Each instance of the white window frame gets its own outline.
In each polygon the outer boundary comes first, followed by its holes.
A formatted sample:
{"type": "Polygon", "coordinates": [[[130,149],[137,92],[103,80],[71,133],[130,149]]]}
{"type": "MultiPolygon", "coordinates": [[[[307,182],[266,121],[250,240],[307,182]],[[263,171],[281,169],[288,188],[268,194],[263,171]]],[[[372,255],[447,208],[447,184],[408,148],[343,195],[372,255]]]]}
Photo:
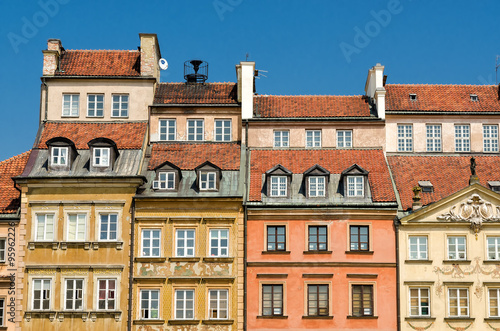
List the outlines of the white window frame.
{"type": "Polygon", "coordinates": [[[175,294],[174,315],[174,319],[179,320],[191,320],[195,319],[195,293],[194,289],[175,289],[175,294]],[[187,294],[188,292],[192,293],[192,299],[188,299],[187,294]],[[190,302],[193,308],[189,309],[185,306],[190,302]],[[177,314],[179,310],[182,314],[182,317],[179,318],[177,314]],[[186,317],[191,310],[192,317],[186,317]],[[179,299],[180,293],[183,293],[183,297],[179,299]],[[182,307],[178,307],[179,303],[182,303],[182,307]]]}
{"type": "Polygon", "coordinates": [[[53,241],[55,237],[55,226],[56,228],[55,219],[55,214],[51,213],[37,213],[35,216],[35,241],[53,241]],[[39,237],[40,233],[39,232],[39,227],[40,217],[44,218],[43,232],[41,237],[39,237]],[[48,216],[51,216],[51,219],[52,233],[48,232],[47,233],[48,216]]]}
{"type": "Polygon", "coordinates": [[[169,172],[159,172],[158,175],[158,189],[163,190],[175,190],[175,172],[171,171],[167,171],[169,172]]]}
{"type": "Polygon", "coordinates": [[[448,236],[447,239],[447,254],[448,260],[466,260],[467,258],[467,241],[465,236],[448,236]],[[460,251],[459,246],[463,245],[464,249],[460,251]],[[456,246],[454,250],[451,249],[451,245],[452,245],[456,246]],[[463,243],[459,243],[458,241],[459,241],[463,240],[463,243]],[[461,254],[463,254],[463,257],[460,257],[461,254]],[[456,255],[453,258],[452,255],[456,255]]]}
{"type": "Polygon", "coordinates": [[[288,180],[287,176],[270,176],[270,196],[273,197],[287,197],[288,193],[288,180]]]}
{"type": "Polygon", "coordinates": [[[117,310],[117,288],[118,280],[115,278],[97,278],[97,292],[96,296],[97,300],[97,305],[96,309],[100,311],[113,311],[117,310]],[[100,291],[105,291],[104,299],[100,299],[100,291]],[[104,301],[104,308],[100,308],[100,301],[104,301]],[[114,282],[114,286],[112,289],[109,285],[112,280],[114,282]],[[114,308],[109,308],[110,302],[113,301],[114,308]],[[101,289],[101,282],[105,282],[105,287],[101,289]],[[113,298],[110,298],[110,293],[113,293],[113,298]]]}
{"type": "Polygon", "coordinates": [[[159,121],[158,136],[160,141],[175,141],[176,139],[176,119],[160,119],[159,121]],[[161,131],[165,131],[164,133],[161,131]]]}
{"type": "Polygon", "coordinates": [[[488,296],[488,317],[495,318],[496,318],[500,317],[500,288],[487,288],[488,296]],[[495,299],[496,303],[496,307],[492,307],[497,310],[497,314],[495,315],[491,314],[492,304],[491,306],[492,300],[491,291],[495,292],[496,296],[495,299]]]}
{"type": "Polygon", "coordinates": [[[337,148],[352,148],[353,146],[352,141],[353,143],[353,130],[337,130],[337,148]]]}
{"type": "Polygon", "coordinates": [[[51,156],[50,161],[51,159],[51,165],[67,166],[68,162],[68,147],[64,147],[52,146],[51,149],[51,156]],[[57,151],[57,155],[55,155],[56,153],[55,152],[57,151]]]}
{"type": "Polygon", "coordinates": [[[209,289],[208,293],[209,319],[212,320],[227,320],[229,317],[229,291],[226,289],[209,289]],[[221,298],[221,293],[225,293],[226,298],[221,298]],[[212,298],[212,292],[217,296],[213,299],[212,298]],[[219,317],[224,314],[225,312],[225,317],[219,317]],[[223,307],[223,303],[225,303],[225,308],[223,307]],[[215,312],[216,317],[213,317],[215,312]]]}
{"type": "Polygon", "coordinates": [[[280,148],[289,147],[289,139],[290,133],[289,135],[289,130],[274,130],[273,134],[274,138],[273,146],[277,148],[280,148]]]}
{"type": "Polygon", "coordinates": [[[409,316],[414,317],[427,317],[431,316],[430,311],[430,294],[431,292],[429,287],[410,287],[409,290],[408,294],[409,302],[408,306],[409,308],[409,316]],[[412,290],[417,290],[417,296],[415,297],[417,300],[417,306],[412,306],[412,294],[412,290]],[[423,305],[422,299],[427,299],[428,305],[427,307],[423,305]],[[418,311],[419,312],[416,314],[412,314],[412,309],[414,309],[415,307],[418,311]],[[427,296],[424,296],[422,292],[425,291],[423,290],[427,291],[427,296]],[[427,314],[424,314],[422,310],[427,309],[427,314]]]}
{"type": "Polygon", "coordinates": [[[87,97],[87,117],[104,117],[104,94],[99,94],[95,93],[93,94],[88,94],[87,97]],[[100,104],[102,105],[99,109],[98,105],[100,104]],[[93,102],[89,99],[94,98],[93,102]],[[99,102],[98,98],[102,98],[99,102]],[[92,110],[93,114],[90,114],[92,110]]]}
{"type": "Polygon", "coordinates": [[[84,309],[85,280],[81,278],[68,278],[64,280],[65,287],[64,296],[64,307],[63,307],[65,311],[80,311],[84,309]],[[77,300],[81,300],[81,308],[76,308],[77,300]],[[69,283],[73,283],[74,289],[70,290],[68,288],[69,283]],[[69,291],[73,292],[73,298],[68,298],[69,291]],[[81,287],[80,289],[76,287],[77,283],[81,281],[81,287]],[[67,308],[68,303],[71,303],[71,308],[67,308]]]}
{"type": "Polygon", "coordinates": [[[469,289],[467,288],[460,287],[456,288],[448,288],[448,303],[448,316],[451,317],[469,317],[470,313],[470,308],[469,289]],[[457,310],[458,314],[456,315],[451,315],[451,295],[453,291],[457,297],[457,310]],[[465,306],[461,306],[460,299],[460,292],[462,291],[464,290],[466,291],[467,303],[465,306]],[[462,307],[467,309],[467,313],[462,315],[461,311],[462,307]]]}
{"type": "Polygon", "coordinates": [[[69,241],[76,242],[81,241],[85,241],[86,239],[87,227],[87,214],[70,213],[68,214],[67,215],[67,223],[66,240],[69,241]],[[71,217],[72,217],[74,216],[76,217],[75,222],[76,220],[75,229],[75,236],[74,238],[70,238],[71,221],[71,217]],[[80,231],[80,227],[83,222],[83,231],[84,232],[80,231]]]}
{"type": "Polygon", "coordinates": [[[7,239],[5,238],[0,238],[0,263],[5,263],[6,261],[7,250],[6,247],[7,243],[7,239]]]}
{"type": "Polygon", "coordinates": [[[209,257],[229,257],[229,229],[210,229],[209,234],[209,238],[210,242],[209,247],[209,257]],[[216,250],[216,254],[213,254],[212,250],[216,250]],[[225,245],[223,244],[223,240],[225,240],[225,245]],[[215,245],[213,245],[213,241],[215,241],[215,245]],[[225,238],[224,234],[225,232],[225,238]]]}
{"type": "Polygon", "coordinates": [[[160,318],[160,291],[156,289],[140,289],[140,315],[141,319],[146,320],[154,320],[160,318]],[[148,297],[145,299],[143,299],[143,293],[148,293],[148,297]],[[151,317],[154,312],[156,312],[156,317],[151,317]],[[156,293],[156,298],[153,298],[153,293],[156,293]],[[145,302],[147,303],[147,307],[143,307],[145,302]],[[153,308],[153,304],[156,304],[156,308],[153,308]],[[147,317],[145,316],[146,311],[148,312],[147,317]]]}
{"type": "Polygon", "coordinates": [[[189,141],[204,141],[204,120],[202,119],[188,119],[187,122],[186,140],[189,141]],[[191,126],[193,130],[193,133],[191,134],[189,131],[191,126]],[[201,133],[196,132],[201,128],[201,133]],[[190,139],[190,134],[191,136],[192,134],[192,139],[190,139]],[[201,134],[201,139],[197,139],[200,138],[199,134],[200,136],[201,134]]]}
{"type": "Polygon", "coordinates": [[[426,127],[426,151],[429,152],[441,152],[442,150],[442,129],[441,125],[433,124],[427,124],[426,127]]]}
{"type": "Polygon", "coordinates": [[[498,125],[483,125],[483,151],[487,153],[498,153],[499,151],[498,129],[498,125]]]}
{"type": "Polygon", "coordinates": [[[62,116],[65,117],[78,117],[79,115],[79,94],[64,93],[62,99],[62,116]]]}
{"type": "Polygon", "coordinates": [[[487,236],[486,243],[486,248],[487,260],[500,260],[500,236],[487,236]],[[491,253],[495,254],[493,258],[491,258],[490,253],[491,253]]]}
{"type": "Polygon", "coordinates": [[[99,213],[99,227],[98,231],[99,235],[99,241],[114,242],[118,240],[119,223],[118,218],[118,214],[116,213],[99,213]],[[103,231],[102,227],[103,225],[103,216],[107,216],[107,221],[106,219],[107,227],[106,231],[103,231]],[[112,223],[116,223],[116,230],[112,232],[111,227],[112,223]],[[105,233],[107,238],[103,239],[102,238],[102,234],[105,233]],[[113,232],[115,232],[115,238],[111,239],[113,232]],[[113,222],[112,217],[113,215],[115,219],[113,222]]]}
{"type": "Polygon", "coordinates": [[[0,327],[6,326],[5,325],[5,317],[6,299],[7,298],[4,297],[0,298],[0,327]]]}
{"type": "Polygon", "coordinates": [[[232,133],[232,123],[231,119],[215,119],[214,124],[214,140],[218,142],[226,142],[231,141],[232,133]],[[221,125],[220,129],[222,130],[221,134],[217,133],[218,125],[221,124],[221,125]],[[227,130],[225,129],[229,129],[229,133],[225,132],[227,130]]]}
{"type": "Polygon", "coordinates": [[[364,197],[365,193],[365,185],[364,180],[365,182],[364,176],[347,176],[347,196],[350,197],[364,197]]]}
{"type": "Polygon", "coordinates": [[[213,171],[200,171],[199,174],[200,178],[199,179],[199,187],[200,191],[215,190],[216,190],[217,182],[217,173],[213,171]]]}
{"type": "Polygon", "coordinates": [[[142,229],[141,234],[141,257],[161,257],[161,229],[152,229],[148,228],[146,229],[142,229]],[[145,253],[145,249],[149,250],[149,253],[145,253]],[[156,249],[158,253],[153,253],[156,249]],[[149,234],[148,238],[145,234],[149,234]]]}
{"type": "Polygon", "coordinates": [[[306,148],[321,148],[322,144],[321,139],[322,141],[322,134],[321,130],[306,130],[306,140],[305,145],[306,143],[306,148]]]}
{"type": "Polygon", "coordinates": [[[398,143],[397,148],[398,152],[412,152],[413,150],[413,128],[412,124],[398,124],[397,127],[397,138],[398,136],[397,145],[398,143]]]}
{"type": "Polygon", "coordinates": [[[196,253],[196,230],[191,228],[178,228],[175,232],[175,257],[194,257],[196,253]],[[193,237],[191,238],[188,237],[188,232],[193,232],[193,237]],[[182,230],[183,236],[179,237],[182,230]],[[192,241],[192,246],[187,244],[192,241]],[[179,253],[180,248],[182,251],[182,253],[179,253]],[[182,245],[178,244],[182,243],[182,245]]]}
{"type": "Polygon", "coordinates": [[[326,194],[326,180],[325,176],[309,176],[308,179],[308,196],[311,197],[324,197],[326,194]]]}
{"type": "Polygon", "coordinates": [[[122,117],[120,118],[128,117],[128,113],[130,102],[129,95],[127,94],[113,94],[112,97],[112,104],[111,117],[122,117]],[[118,105],[118,108],[115,109],[115,105],[118,105]],[[117,111],[117,113],[114,112],[117,111]]]}
{"type": "Polygon", "coordinates": [[[424,235],[410,235],[408,238],[408,259],[411,260],[428,260],[428,237],[424,235]],[[415,256],[414,258],[412,253],[416,253],[416,258],[415,256]],[[412,241],[413,240],[416,242],[412,243],[412,241]],[[412,249],[415,248],[415,250],[412,249]]]}
{"type": "Polygon", "coordinates": [[[455,152],[470,152],[470,125],[468,124],[456,124],[454,128],[455,130],[455,135],[454,133],[455,141],[455,152]]]}
{"type": "Polygon", "coordinates": [[[52,307],[51,292],[52,288],[52,279],[48,278],[33,278],[31,282],[32,286],[31,295],[31,305],[32,310],[41,311],[50,311],[52,307]],[[35,282],[40,282],[40,300],[39,298],[40,304],[40,308],[35,308],[35,282]],[[44,301],[48,301],[48,308],[43,308],[44,301]],[[48,289],[44,289],[44,284],[48,284],[48,289]]]}
{"type": "Polygon", "coordinates": [[[94,147],[93,150],[93,155],[92,162],[94,167],[108,167],[110,163],[110,156],[111,152],[109,147],[94,147]],[[107,157],[102,155],[107,153],[107,157]],[[99,155],[96,155],[98,151],[99,151],[99,155]]]}

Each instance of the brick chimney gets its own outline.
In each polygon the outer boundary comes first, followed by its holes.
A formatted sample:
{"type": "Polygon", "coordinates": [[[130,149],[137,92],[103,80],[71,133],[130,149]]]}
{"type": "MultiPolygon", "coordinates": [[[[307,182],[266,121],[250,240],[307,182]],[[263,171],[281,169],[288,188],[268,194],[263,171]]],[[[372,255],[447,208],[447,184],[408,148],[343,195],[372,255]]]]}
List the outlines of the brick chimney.
{"type": "Polygon", "coordinates": [[[386,91],[384,85],[384,66],[378,63],[368,71],[368,75],[365,86],[365,95],[371,98],[372,102],[376,105],[378,117],[385,120],[385,99],[386,91]]]}
{"type": "Polygon", "coordinates": [[[161,55],[160,48],[158,42],[157,35],[155,34],[140,33],[140,45],[141,59],[140,68],[141,76],[146,77],[155,77],[158,83],[160,79],[160,73],[159,62],[161,55]]]}
{"type": "Polygon", "coordinates": [[[253,105],[254,83],[255,62],[242,61],[240,64],[236,65],[237,77],[237,100],[241,103],[242,113],[242,119],[249,119],[253,117],[253,105]]]}
{"type": "Polygon", "coordinates": [[[61,53],[63,49],[60,39],[48,39],[47,50],[42,51],[44,57],[43,68],[43,76],[54,76],[56,71],[59,67],[59,58],[61,53]]]}

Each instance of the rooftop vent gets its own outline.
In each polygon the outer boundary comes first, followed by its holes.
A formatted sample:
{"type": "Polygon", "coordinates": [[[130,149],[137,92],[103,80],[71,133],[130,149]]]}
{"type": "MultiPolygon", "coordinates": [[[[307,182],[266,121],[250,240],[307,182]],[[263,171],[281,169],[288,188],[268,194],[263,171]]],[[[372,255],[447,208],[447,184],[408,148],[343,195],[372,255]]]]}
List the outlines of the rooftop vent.
{"type": "Polygon", "coordinates": [[[184,62],[184,77],[187,83],[203,83],[207,80],[208,76],[208,63],[204,61],[200,60],[192,60],[184,62]]]}
{"type": "Polygon", "coordinates": [[[417,100],[417,94],[412,93],[410,94],[409,95],[410,100],[414,101],[417,100]]]}
{"type": "Polygon", "coordinates": [[[478,97],[477,94],[470,94],[470,100],[475,102],[478,101],[478,97]]]}
{"type": "Polygon", "coordinates": [[[500,181],[488,181],[488,182],[490,189],[496,192],[500,192],[500,181]]]}
{"type": "Polygon", "coordinates": [[[420,187],[422,192],[431,193],[434,191],[432,183],[429,181],[418,181],[419,187],[420,187]]]}

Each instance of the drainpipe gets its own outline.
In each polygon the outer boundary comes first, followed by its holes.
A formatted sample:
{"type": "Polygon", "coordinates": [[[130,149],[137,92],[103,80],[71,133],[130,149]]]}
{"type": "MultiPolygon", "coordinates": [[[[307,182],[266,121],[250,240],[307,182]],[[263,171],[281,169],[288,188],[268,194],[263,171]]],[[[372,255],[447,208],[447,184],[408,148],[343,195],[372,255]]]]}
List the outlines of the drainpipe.
{"type": "Polygon", "coordinates": [[[131,212],[131,230],[130,255],[130,259],[129,266],[130,264],[129,273],[129,290],[128,297],[129,295],[128,307],[128,311],[127,330],[130,331],[132,330],[132,310],[133,304],[133,285],[134,263],[134,254],[135,232],[135,200],[133,197],[132,201],[131,212]]]}
{"type": "MultiPolygon", "coordinates": [[[[42,85],[44,86],[45,96],[45,103],[44,108],[45,108],[43,113],[44,113],[43,117],[44,117],[40,122],[43,120],[44,121],[46,121],[48,116],[48,86],[46,83],[45,77],[42,77],[42,85]]],[[[42,106],[41,101],[43,100],[40,100],[40,107],[42,110],[42,106]]],[[[40,114],[40,117],[42,117],[42,114],[40,114]]]]}
{"type": "Polygon", "coordinates": [[[401,319],[400,304],[400,279],[399,252],[399,218],[396,216],[394,220],[395,233],[396,255],[396,287],[397,293],[396,297],[397,311],[397,330],[401,330],[401,324],[400,317],[401,319]]]}
{"type": "Polygon", "coordinates": [[[243,203],[244,211],[244,310],[243,319],[244,317],[243,326],[243,330],[246,331],[247,329],[247,224],[248,216],[247,207],[246,203],[248,199],[247,194],[249,170],[249,159],[248,136],[248,120],[245,120],[245,159],[245,170],[244,199],[243,203]]]}

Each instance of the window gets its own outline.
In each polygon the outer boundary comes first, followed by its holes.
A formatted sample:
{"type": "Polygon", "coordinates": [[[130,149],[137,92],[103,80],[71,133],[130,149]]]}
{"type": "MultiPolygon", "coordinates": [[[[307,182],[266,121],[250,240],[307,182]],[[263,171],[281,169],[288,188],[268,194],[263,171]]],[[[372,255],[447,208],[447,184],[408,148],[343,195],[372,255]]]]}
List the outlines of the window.
{"type": "Polygon", "coordinates": [[[397,126],[398,134],[398,151],[401,152],[410,152],[413,150],[412,135],[412,125],[399,125],[397,126]]]}
{"type": "Polygon", "coordinates": [[[349,197],[363,197],[364,195],[364,180],[363,176],[348,176],[347,179],[347,192],[349,197]]]}
{"type": "Polygon", "coordinates": [[[449,236],[447,242],[448,240],[448,259],[451,260],[465,260],[466,258],[466,238],[461,236],[449,236]]]}
{"type": "Polygon", "coordinates": [[[157,229],[142,229],[142,255],[140,256],[147,257],[160,257],[160,244],[161,230],[157,229]]]}
{"type": "Polygon", "coordinates": [[[270,189],[271,194],[269,194],[273,197],[286,197],[287,195],[287,176],[271,176],[271,191],[270,189]]]}
{"type": "Polygon", "coordinates": [[[337,148],[348,148],[352,147],[352,130],[337,130],[337,148]]]}
{"type": "Polygon", "coordinates": [[[68,153],[68,147],[51,147],[51,165],[67,165],[68,159],[67,161],[68,153]]]}
{"type": "Polygon", "coordinates": [[[194,290],[175,290],[175,319],[194,319],[194,290]]]}
{"type": "Polygon", "coordinates": [[[195,257],[195,229],[176,229],[176,257],[195,257]]]}
{"type": "Polygon", "coordinates": [[[52,241],[54,238],[54,214],[37,214],[36,217],[35,240],[38,241],[52,241]]]}
{"type": "Polygon", "coordinates": [[[176,139],[176,120],[174,119],[163,119],[159,120],[159,140],[164,141],[175,141],[176,139]]]}
{"type": "Polygon", "coordinates": [[[229,229],[211,229],[210,232],[210,256],[215,257],[228,257],[228,248],[229,240],[228,242],[229,233],[229,229]]]}
{"type": "Polygon", "coordinates": [[[275,130],[274,133],[274,147],[289,147],[289,131],[287,130],[275,130]]]}
{"type": "Polygon", "coordinates": [[[159,319],[159,290],[141,290],[141,319],[159,319]]]}
{"type": "Polygon", "coordinates": [[[500,237],[487,237],[487,248],[488,260],[500,260],[500,237]]]}
{"type": "Polygon", "coordinates": [[[6,240],[7,239],[3,238],[1,239],[0,240],[0,263],[2,263],[6,262],[6,240]]]}
{"type": "Polygon", "coordinates": [[[116,308],[115,302],[116,298],[116,279],[98,279],[98,310],[115,310],[116,308]]]}
{"type": "Polygon", "coordinates": [[[209,319],[228,319],[228,290],[209,290],[209,319]]]}
{"type": "Polygon", "coordinates": [[[329,316],[329,290],[328,285],[313,285],[309,284],[308,287],[308,295],[307,302],[308,316],[329,316]]]}
{"type": "Polygon", "coordinates": [[[84,241],[86,238],[86,214],[68,214],[68,218],[67,241],[84,241]]]}
{"type": "Polygon", "coordinates": [[[325,177],[323,176],[312,176],[308,177],[309,184],[308,189],[309,187],[309,197],[324,197],[325,195],[325,177]]]}
{"type": "Polygon", "coordinates": [[[153,183],[153,187],[159,189],[175,190],[175,172],[159,172],[158,177],[158,181],[155,183],[153,183]]]}
{"type": "Polygon", "coordinates": [[[220,120],[215,120],[215,141],[231,141],[231,120],[224,120],[218,119],[220,120]]]}
{"type": "Polygon", "coordinates": [[[32,310],[50,310],[51,280],[49,279],[33,279],[32,310]]]}
{"type": "Polygon", "coordinates": [[[427,260],[428,258],[427,247],[427,236],[410,236],[409,239],[409,259],[412,260],[427,260]]]}
{"type": "Polygon", "coordinates": [[[327,249],[327,226],[309,226],[308,229],[308,238],[309,248],[308,246],[309,251],[326,251],[327,249]]]}
{"type": "Polygon", "coordinates": [[[267,251],[285,251],[286,249],[286,230],[285,226],[267,226],[267,251]]]}
{"type": "Polygon", "coordinates": [[[63,94],[63,111],[62,115],[65,116],[78,116],[79,114],[79,95],[77,94],[63,94]]]}
{"type": "Polygon", "coordinates": [[[433,188],[433,184],[429,181],[418,181],[418,185],[420,186],[422,192],[425,193],[432,193],[434,191],[433,188]]]}
{"type": "Polygon", "coordinates": [[[117,222],[118,215],[116,214],[100,214],[100,235],[99,237],[101,241],[116,241],[117,239],[117,232],[118,220],[117,222]]]}
{"type": "Polygon", "coordinates": [[[469,152],[470,150],[470,129],[469,125],[455,125],[455,151],[458,152],[469,152]]]}
{"type": "Polygon", "coordinates": [[[108,148],[102,148],[94,147],[93,150],[93,166],[101,166],[106,167],[104,166],[109,166],[109,159],[110,149],[108,148]]]}
{"type": "Polygon", "coordinates": [[[441,152],[442,147],[441,146],[441,126],[439,125],[426,125],[426,138],[427,152],[441,152]]]}
{"type": "Polygon", "coordinates": [[[369,251],[369,226],[350,225],[350,251],[369,251]]]}
{"type": "Polygon", "coordinates": [[[430,316],[430,304],[429,288],[410,288],[410,316],[430,316]]]}
{"type": "Polygon", "coordinates": [[[200,173],[200,190],[215,190],[216,188],[216,172],[207,172],[203,171],[201,172],[200,173]]]}
{"type": "Polygon", "coordinates": [[[499,150],[498,139],[498,126],[496,125],[484,125],[483,128],[483,144],[484,152],[498,152],[499,150]]]}
{"type": "Polygon", "coordinates": [[[373,285],[352,285],[352,316],[373,316],[374,314],[373,285]]]}
{"type": "Polygon", "coordinates": [[[488,288],[489,304],[489,317],[500,317],[500,307],[499,303],[500,299],[500,288],[490,288],[489,290],[488,288]]]}
{"type": "Polygon", "coordinates": [[[188,131],[188,141],[203,141],[204,139],[204,121],[201,119],[193,120],[195,119],[191,119],[187,121],[188,131]]]}
{"type": "Polygon", "coordinates": [[[112,117],[128,117],[128,113],[129,97],[128,95],[113,95],[112,98],[113,102],[112,103],[112,117]]]}
{"type": "Polygon", "coordinates": [[[416,101],[417,99],[417,94],[411,93],[413,94],[409,94],[409,97],[411,101],[416,101]]]}
{"type": "Polygon", "coordinates": [[[5,326],[5,320],[4,322],[5,316],[5,298],[0,298],[0,326],[5,326]]]}
{"type": "Polygon", "coordinates": [[[88,107],[87,116],[90,117],[103,117],[104,94],[89,94],[88,97],[88,107]]]}
{"type": "Polygon", "coordinates": [[[448,295],[449,317],[469,317],[469,307],[468,288],[448,288],[448,295]]]}
{"type": "Polygon", "coordinates": [[[306,147],[312,148],[317,147],[321,147],[321,130],[306,130],[306,147]]]}
{"type": "Polygon", "coordinates": [[[270,284],[268,285],[262,285],[262,316],[283,316],[283,285],[279,284],[270,284]]]}
{"type": "Polygon", "coordinates": [[[67,310],[83,310],[83,279],[66,279],[66,285],[65,308],[67,310]]]}
{"type": "Polygon", "coordinates": [[[470,94],[470,100],[474,102],[480,101],[478,99],[478,98],[477,94],[470,94]]]}

